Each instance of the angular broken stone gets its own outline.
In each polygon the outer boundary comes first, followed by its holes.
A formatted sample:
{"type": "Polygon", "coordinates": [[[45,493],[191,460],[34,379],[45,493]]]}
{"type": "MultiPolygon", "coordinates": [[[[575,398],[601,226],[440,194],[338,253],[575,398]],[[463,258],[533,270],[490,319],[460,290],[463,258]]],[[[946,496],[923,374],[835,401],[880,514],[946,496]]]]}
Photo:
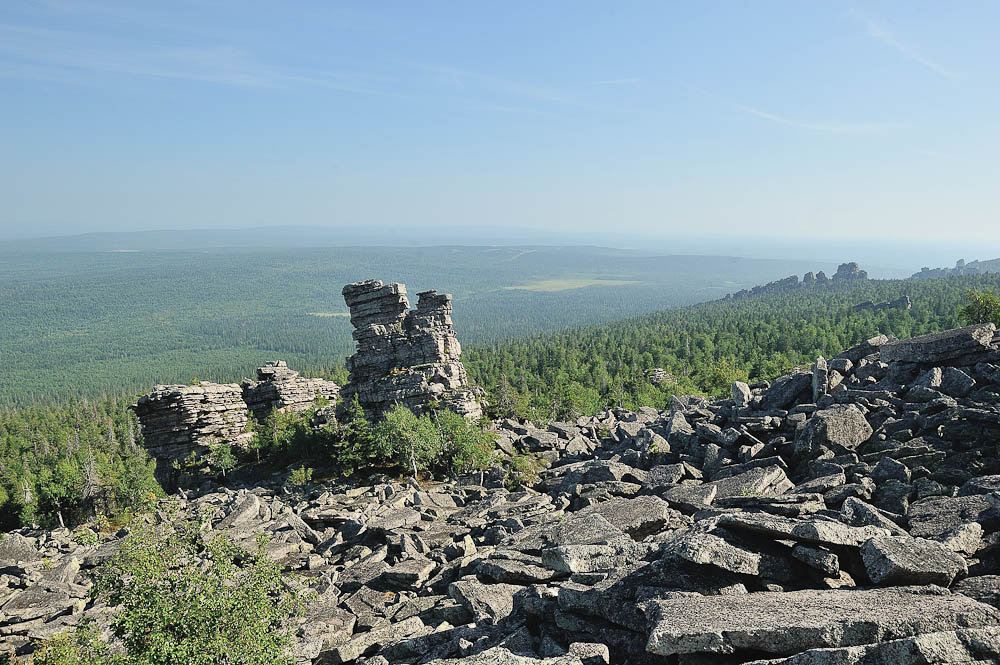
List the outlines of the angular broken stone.
{"type": "Polygon", "coordinates": [[[798,543],[792,550],[792,556],[810,567],[820,571],[831,577],[837,577],[840,573],[839,559],[836,554],[824,549],[817,547],[798,543]]]}
{"type": "Polygon", "coordinates": [[[732,497],[742,497],[773,496],[783,494],[795,486],[787,477],[783,469],[778,466],[769,466],[751,469],[745,472],[705,484],[717,487],[716,500],[732,497]]]}
{"type": "Polygon", "coordinates": [[[630,563],[634,563],[642,558],[649,550],[649,546],[626,541],[622,541],[611,545],[571,545],[546,549],[542,554],[542,564],[552,571],[564,573],[585,573],[618,569],[630,563]]]}
{"type": "Polygon", "coordinates": [[[696,564],[711,565],[731,572],[748,575],[758,575],[761,558],[760,554],[742,549],[711,533],[690,530],[677,533],[663,544],[665,551],[696,564]]]}
{"type": "Polygon", "coordinates": [[[819,518],[804,520],[792,519],[763,514],[724,514],[719,517],[718,524],[730,530],[743,531],[770,536],[777,539],[786,539],[821,545],[850,546],[858,547],[871,538],[889,535],[887,530],[871,526],[853,527],[832,520],[819,518]]]}
{"type": "Polygon", "coordinates": [[[426,665],[585,665],[580,657],[572,653],[567,655],[545,658],[537,658],[514,653],[500,645],[480,652],[459,658],[451,659],[438,659],[430,661],[426,665]]]}
{"type": "Polygon", "coordinates": [[[752,392],[748,385],[745,382],[737,381],[733,383],[732,390],[732,394],[735,406],[740,407],[745,407],[749,405],[752,398],[752,392]]]}
{"type": "Polygon", "coordinates": [[[513,612],[514,604],[514,595],[525,587],[499,583],[487,585],[473,579],[463,579],[450,584],[448,588],[449,595],[464,606],[473,616],[476,621],[491,624],[495,624],[508,616],[513,612]]]}
{"type": "Polygon", "coordinates": [[[641,540],[647,536],[661,531],[670,521],[679,519],[680,515],[669,507],[667,502],[656,496],[643,496],[630,499],[616,498],[587,507],[577,512],[575,516],[582,516],[594,514],[601,515],[616,528],[626,533],[635,540],[641,540]]]}
{"type": "Polygon", "coordinates": [[[987,530],[996,530],[1000,525],[1000,510],[985,494],[959,497],[930,497],[916,502],[910,505],[906,515],[909,526],[910,534],[916,537],[937,538],[954,528],[968,522],[977,521],[987,530]]]}
{"type": "Polygon", "coordinates": [[[414,557],[397,563],[383,572],[380,579],[389,586],[397,588],[418,588],[432,575],[436,567],[436,563],[423,557],[414,557]]]}
{"type": "Polygon", "coordinates": [[[841,511],[842,519],[851,526],[873,526],[883,528],[893,535],[908,536],[908,532],[887,517],[875,507],[855,497],[849,497],[844,500],[841,511]]]}
{"type": "Polygon", "coordinates": [[[801,456],[813,456],[823,447],[829,447],[841,450],[852,450],[872,436],[873,430],[862,412],[855,405],[835,405],[814,413],[795,442],[795,453],[801,456]]]}
{"type": "Polygon", "coordinates": [[[882,344],[879,348],[880,360],[887,363],[897,362],[940,365],[945,361],[978,351],[987,350],[992,342],[996,328],[991,322],[925,335],[909,339],[882,344]]]}
{"type": "Polygon", "coordinates": [[[611,543],[625,536],[624,532],[613,525],[601,514],[594,512],[589,514],[579,515],[572,514],[555,523],[547,523],[526,529],[515,534],[510,539],[510,545],[522,551],[540,552],[546,548],[556,546],[611,543]]]}
{"type": "Polygon", "coordinates": [[[672,507],[687,515],[706,508],[711,505],[717,494],[719,488],[715,485],[709,484],[705,485],[678,485],[662,493],[661,497],[672,507]]]}
{"type": "Polygon", "coordinates": [[[543,583],[553,578],[553,570],[524,561],[513,559],[492,558],[481,561],[476,567],[476,574],[500,583],[523,584],[543,583]]]}
{"type": "Polygon", "coordinates": [[[985,665],[996,662],[996,657],[1000,652],[1000,628],[996,627],[927,633],[911,637],[865,645],[822,649],[811,649],[787,658],[752,661],[743,665],[957,665],[961,663],[972,665],[985,665]]]}
{"type": "Polygon", "coordinates": [[[942,544],[934,541],[906,536],[881,536],[869,540],[861,546],[861,556],[868,576],[876,585],[926,585],[933,584],[948,587],[956,577],[967,573],[966,560],[942,544]]]}
{"type": "Polygon", "coordinates": [[[1000,611],[961,595],[918,595],[902,589],[887,588],[870,590],[811,590],[780,593],[771,592],[652,601],[647,608],[651,625],[646,651],[661,656],[701,653],[731,654],[740,652],[791,655],[808,649],[855,646],[937,632],[997,625],[1000,621],[1000,611]]]}

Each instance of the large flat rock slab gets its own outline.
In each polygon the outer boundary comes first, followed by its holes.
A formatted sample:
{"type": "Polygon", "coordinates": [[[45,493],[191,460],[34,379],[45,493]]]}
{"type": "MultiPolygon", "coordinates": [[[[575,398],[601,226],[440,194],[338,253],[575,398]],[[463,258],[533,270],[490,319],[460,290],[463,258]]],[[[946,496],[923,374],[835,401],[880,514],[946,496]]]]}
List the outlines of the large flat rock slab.
{"type": "Polygon", "coordinates": [[[879,347],[880,359],[884,363],[900,362],[926,364],[936,364],[974,352],[987,350],[991,345],[996,328],[992,322],[920,336],[909,339],[883,344],[879,347]]]}
{"type": "Polygon", "coordinates": [[[722,514],[718,520],[719,525],[734,531],[747,532],[770,537],[774,539],[785,539],[825,546],[838,546],[859,547],[869,539],[889,535],[887,530],[872,526],[852,527],[833,520],[816,518],[807,520],[793,519],[765,514],[722,514]]]}
{"type": "Polygon", "coordinates": [[[647,651],[662,656],[695,653],[715,653],[728,654],[744,651],[791,655],[810,649],[864,645],[929,633],[1000,625],[1000,611],[959,594],[915,594],[901,587],[869,590],[811,590],[782,593],[768,592],[731,596],[713,596],[652,601],[646,609],[651,619],[647,651]]]}
{"type": "Polygon", "coordinates": [[[793,488],[794,484],[789,479],[781,467],[775,465],[773,466],[753,468],[745,472],[705,484],[716,488],[715,499],[719,500],[728,498],[752,496],[756,497],[781,495],[793,488]]]}
{"type": "Polygon", "coordinates": [[[932,633],[870,645],[810,650],[790,657],[777,660],[753,661],[744,665],[953,665],[960,663],[970,665],[996,663],[1000,652],[1000,627],[932,633]]]}

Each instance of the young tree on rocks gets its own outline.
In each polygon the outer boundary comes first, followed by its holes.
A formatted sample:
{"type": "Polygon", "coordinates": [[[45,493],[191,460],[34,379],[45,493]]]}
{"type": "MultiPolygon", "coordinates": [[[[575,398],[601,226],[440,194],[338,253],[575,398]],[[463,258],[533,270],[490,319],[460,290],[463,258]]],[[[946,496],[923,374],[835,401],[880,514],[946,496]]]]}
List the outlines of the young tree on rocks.
{"type": "Polygon", "coordinates": [[[1000,297],[990,291],[981,291],[969,289],[965,294],[966,303],[960,310],[960,314],[964,322],[968,325],[987,323],[991,322],[1000,328],[1000,297]]]}

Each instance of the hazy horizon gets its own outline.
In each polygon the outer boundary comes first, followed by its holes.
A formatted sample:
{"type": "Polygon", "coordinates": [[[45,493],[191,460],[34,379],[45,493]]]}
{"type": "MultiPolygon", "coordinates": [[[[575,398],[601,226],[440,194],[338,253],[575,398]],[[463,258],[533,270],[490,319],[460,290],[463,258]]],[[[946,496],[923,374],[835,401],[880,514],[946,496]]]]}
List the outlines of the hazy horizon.
{"type": "Polygon", "coordinates": [[[926,243],[898,240],[892,243],[878,242],[861,243],[849,238],[784,238],[755,236],[648,235],[606,232],[581,232],[504,227],[331,227],[288,225],[249,228],[211,229],[156,229],[132,231],[106,231],[64,235],[0,237],[0,252],[30,250],[149,251],[255,250],[272,248],[488,246],[591,247],[630,251],[638,255],[677,256],[726,256],[779,261],[797,259],[834,264],[855,260],[875,278],[906,277],[924,267],[952,267],[958,259],[969,261],[1000,258],[1000,247],[979,243],[926,243]]]}
{"type": "Polygon", "coordinates": [[[647,237],[775,238],[801,244],[845,240],[925,244],[930,258],[944,245],[967,250],[936,261],[945,265],[1000,245],[996,222],[999,74],[1000,46],[994,37],[1000,5],[881,2],[861,6],[789,3],[692,5],[553,2],[496,7],[395,3],[177,3],[147,5],[101,0],[11,0],[0,8],[0,239],[93,232],[276,226],[484,227],[556,232],[610,232],[647,237]]]}

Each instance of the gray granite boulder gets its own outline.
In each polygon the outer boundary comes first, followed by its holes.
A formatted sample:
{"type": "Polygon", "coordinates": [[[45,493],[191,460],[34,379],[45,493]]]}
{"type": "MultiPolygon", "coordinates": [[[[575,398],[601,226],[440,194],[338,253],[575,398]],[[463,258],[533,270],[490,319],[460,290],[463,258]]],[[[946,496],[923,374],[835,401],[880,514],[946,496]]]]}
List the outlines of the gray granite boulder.
{"type": "Polygon", "coordinates": [[[1000,611],[961,595],[919,595],[903,589],[876,589],[872,590],[843,590],[774,592],[652,601],[647,608],[650,624],[647,651],[661,656],[701,653],[731,654],[743,652],[791,655],[808,649],[853,646],[963,628],[982,628],[1000,624],[1000,611]]]}
{"type": "Polygon", "coordinates": [[[867,574],[873,583],[880,585],[924,585],[933,584],[948,587],[957,576],[964,576],[967,572],[966,560],[941,543],[919,538],[892,536],[883,536],[870,539],[861,546],[861,554],[867,574]]]}

